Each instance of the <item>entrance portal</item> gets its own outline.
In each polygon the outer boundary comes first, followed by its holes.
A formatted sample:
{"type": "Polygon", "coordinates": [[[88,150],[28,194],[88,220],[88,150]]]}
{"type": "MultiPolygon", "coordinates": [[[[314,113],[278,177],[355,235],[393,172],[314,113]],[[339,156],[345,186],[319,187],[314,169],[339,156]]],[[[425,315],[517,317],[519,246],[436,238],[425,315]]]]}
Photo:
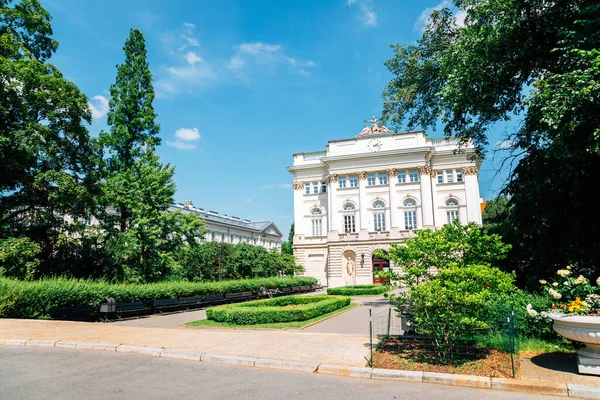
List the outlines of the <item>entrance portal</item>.
{"type": "Polygon", "coordinates": [[[343,253],[345,264],[344,268],[345,274],[345,280],[346,286],[351,286],[356,285],[356,257],[354,252],[350,250],[343,253]]]}
{"type": "Polygon", "coordinates": [[[381,272],[388,272],[390,268],[389,260],[385,259],[373,254],[372,259],[373,281],[374,284],[390,284],[390,279],[386,277],[380,277],[375,274],[381,272]]]}

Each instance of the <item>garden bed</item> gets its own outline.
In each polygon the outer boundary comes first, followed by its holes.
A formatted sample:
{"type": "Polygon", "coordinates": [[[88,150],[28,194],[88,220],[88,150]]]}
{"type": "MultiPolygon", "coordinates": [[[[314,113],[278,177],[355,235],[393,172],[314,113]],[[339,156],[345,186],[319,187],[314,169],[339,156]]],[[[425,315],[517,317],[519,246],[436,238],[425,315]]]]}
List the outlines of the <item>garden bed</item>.
{"type": "Polygon", "coordinates": [[[327,294],[331,295],[352,296],[374,296],[382,294],[391,290],[391,287],[387,285],[369,284],[371,285],[361,285],[347,286],[327,289],[327,294]]]}
{"type": "MultiPolygon", "coordinates": [[[[379,368],[431,372],[473,375],[489,377],[506,378],[512,378],[512,364],[510,354],[499,350],[480,347],[476,345],[470,346],[462,346],[451,349],[452,357],[441,362],[439,354],[430,343],[420,340],[407,340],[396,338],[389,338],[373,355],[373,368],[379,368]]],[[[518,361],[514,366],[518,370],[518,361]]]]}
{"type": "Polygon", "coordinates": [[[207,309],[206,314],[208,319],[213,321],[236,325],[248,325],[278,323],[287,322],[306,321],[340,309],[349,305],[350,301],[350,297],[334,296],[306,296],[302,297],[292,296],[287,296],[272,299],[260,300],[237,304],[226,305],[214,307],[207,309]]]}

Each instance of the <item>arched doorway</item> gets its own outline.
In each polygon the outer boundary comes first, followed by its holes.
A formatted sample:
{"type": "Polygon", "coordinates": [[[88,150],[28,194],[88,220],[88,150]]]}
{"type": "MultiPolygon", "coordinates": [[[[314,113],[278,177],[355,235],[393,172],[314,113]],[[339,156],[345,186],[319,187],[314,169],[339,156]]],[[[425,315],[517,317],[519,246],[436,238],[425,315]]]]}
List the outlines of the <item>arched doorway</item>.
{"type": "Polygon", "coordinates": [[[373,254],[372,259],[373,283],[376,284],[389,284],[390,282],[389,278],[380,277],[375,274],[378,272],[387,272],[390,268],[390,264],[389,260],[385,259],[373,254]]]}
{"type": "Polygon", "coordinates": [[[356,285],[356,256],[354,252],[350,250],[344,252],[343,256],[344,258],[344,264],[343,269],[345,277],[345,282],[346,286],[351,286],[356,285]]]}

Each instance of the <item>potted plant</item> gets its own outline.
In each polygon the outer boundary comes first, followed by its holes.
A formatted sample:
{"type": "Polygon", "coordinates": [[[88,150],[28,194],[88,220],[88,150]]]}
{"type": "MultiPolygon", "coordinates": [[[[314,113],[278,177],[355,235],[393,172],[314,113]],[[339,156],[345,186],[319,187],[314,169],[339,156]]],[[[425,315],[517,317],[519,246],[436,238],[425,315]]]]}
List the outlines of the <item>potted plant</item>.
{"type": "MultiPolygon", "coordinates": [[[[585,347],[578,351],[578,372],[584,374],[600,375],[600,277],[596,281],[596,285],[592,286],[589,280],[582,275],[575,278],[572,272],[573,268],[569,267],[557,271],[557,279],[551,283],[544,280],[540,280],[542,287],[555,301],[547,312],[541,312],[542,316],[547,317],[553,320],[553,329],[562,336],[568,339],[584,343],[585,347]]],[[[535,317],[539,313],[528,304],[527,311],[530,316],[535,317]]]]}

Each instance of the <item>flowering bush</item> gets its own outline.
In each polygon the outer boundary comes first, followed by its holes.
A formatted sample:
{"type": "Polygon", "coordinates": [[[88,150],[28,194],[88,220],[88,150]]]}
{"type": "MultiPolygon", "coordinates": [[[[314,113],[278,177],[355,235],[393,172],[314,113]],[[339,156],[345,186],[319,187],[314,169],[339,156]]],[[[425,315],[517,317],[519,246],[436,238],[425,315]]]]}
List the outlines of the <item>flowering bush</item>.
{"type": "MultiPolygon", "coordinates": [[[[539,281],[543,288],[555,301],[551,307],[552,312],[588,315],[600,315],[600,277],[596,281],[596,285],[592,286],[591,282],[581,274],[575,278],[572,266],[567,266],[566,269],[557,270],[557,279],[552,283],[542,280],[539,281]]],[[[540,316],[545,318],[547,315],[546,311],[538,313],[530,304],[527,307],[527,312],[532,319],[540,316]]]]}

